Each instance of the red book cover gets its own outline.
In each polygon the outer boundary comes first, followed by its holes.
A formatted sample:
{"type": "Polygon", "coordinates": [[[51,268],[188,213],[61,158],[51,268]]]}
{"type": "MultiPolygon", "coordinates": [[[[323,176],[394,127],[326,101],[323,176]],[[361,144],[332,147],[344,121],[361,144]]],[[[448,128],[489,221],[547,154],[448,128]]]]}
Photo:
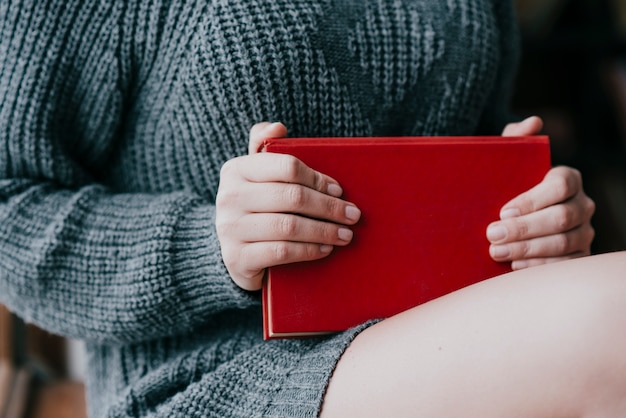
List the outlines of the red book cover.
{"type": "Polygon", "coordinates": [[[354,238],[348,246],[335,248],[327,258],[310,262],[296,263],[269,268],[263,287],[264,335],[266,339],[307,336],[341,331],[371,319],[385,318],[479,281],[510,271],[510,263],[497,263],[489,257],[486,227],[499,218],[500,208],[509,200],[540,182],[550,168],[549,139],[545,136],[511,137],[400,137],[378,138],[279,138],[265,140],[265,151],[294,155],[309,166],[336,179],[344,190],[344,198],[356,204],[363,212],[360,220],[353,228],[354,238]]]}

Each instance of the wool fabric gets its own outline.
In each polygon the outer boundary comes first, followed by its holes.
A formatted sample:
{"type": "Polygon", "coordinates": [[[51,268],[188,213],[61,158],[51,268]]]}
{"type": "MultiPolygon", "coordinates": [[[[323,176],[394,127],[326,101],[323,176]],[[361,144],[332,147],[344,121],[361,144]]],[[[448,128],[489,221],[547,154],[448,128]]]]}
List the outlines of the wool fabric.
{"type": "Polygon", "coordinates": [[[87,396],[90,417],[184,416],[233,417],[317,417],[332,370],[348,344],[367,324],[337,335],[303,340],[262,341],[259,294],[238,289],[224,266],[215,229],[215,202],[221,166],[229,159],[246,154],[249,128],[260,121],[282,121],[292,136],[447,135],[498,134],[508,119],[507,107],[518,54],[516,27],[511,1],[503,0],[5,0],[0,3],[0,301],[20,316],[52,332],[87,342],[87,396]]]}

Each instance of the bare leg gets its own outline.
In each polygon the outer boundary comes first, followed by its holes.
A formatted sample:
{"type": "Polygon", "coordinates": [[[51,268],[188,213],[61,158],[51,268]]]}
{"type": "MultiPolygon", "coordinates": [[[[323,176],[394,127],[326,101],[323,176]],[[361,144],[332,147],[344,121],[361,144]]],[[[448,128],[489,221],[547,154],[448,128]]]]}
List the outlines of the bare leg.
{"type": "Polygon", "coordinates": [[[514,272],[467,288],[390,318],[370,328],[357,337],[340,360],[329,386],[321,416],[327,417],[508,417],[626,417],[626,252],[577,259],[514,272]]]}

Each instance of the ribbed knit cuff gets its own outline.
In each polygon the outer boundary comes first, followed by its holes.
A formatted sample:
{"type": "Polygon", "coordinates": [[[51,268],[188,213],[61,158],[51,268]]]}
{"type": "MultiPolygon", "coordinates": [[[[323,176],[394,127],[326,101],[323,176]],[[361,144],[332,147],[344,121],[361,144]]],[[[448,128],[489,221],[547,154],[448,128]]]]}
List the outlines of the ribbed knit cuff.
{"type": "Polygon", "coordinates": [[[258,304],[260,299],[258,294],[240,289],[232,280],[223,262],[215,227],[215,206],[208,204],[191,205],[181,214],[172,239],[172,275],[173,285],[177,290],[181,310],[190,315],[199,316],[207,316],[216,312],[234,308],[245,308],[258,304]]]}

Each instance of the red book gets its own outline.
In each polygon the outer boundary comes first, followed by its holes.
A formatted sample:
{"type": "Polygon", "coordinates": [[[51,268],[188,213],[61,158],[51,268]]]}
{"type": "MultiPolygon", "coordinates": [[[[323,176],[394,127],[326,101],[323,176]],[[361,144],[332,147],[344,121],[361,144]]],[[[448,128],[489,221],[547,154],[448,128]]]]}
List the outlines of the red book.
{"type": "Polygon", "coordinates": [[[356,204],[362,211],[361,220],[353,227],[354,239],[347,247],[336,247],[328,257],[321,260],[277,266],[269,269],[263,288],[264,335],[266,339],[315,335],[340,331],[371,319],[388,317],[471,284],[510,271],[510,263],[498,263],[490,259],[486,234],[487,225],[498,219],[500,209],[506,202],[540,182],[550,168],[549,140],[545,136],[511,137],[401,137],[379,138],[291,138],[267,139],[264,145],[265,151],[294,155],[309,166],[336,179],[344,190],[344,198],[356,204]]]}

